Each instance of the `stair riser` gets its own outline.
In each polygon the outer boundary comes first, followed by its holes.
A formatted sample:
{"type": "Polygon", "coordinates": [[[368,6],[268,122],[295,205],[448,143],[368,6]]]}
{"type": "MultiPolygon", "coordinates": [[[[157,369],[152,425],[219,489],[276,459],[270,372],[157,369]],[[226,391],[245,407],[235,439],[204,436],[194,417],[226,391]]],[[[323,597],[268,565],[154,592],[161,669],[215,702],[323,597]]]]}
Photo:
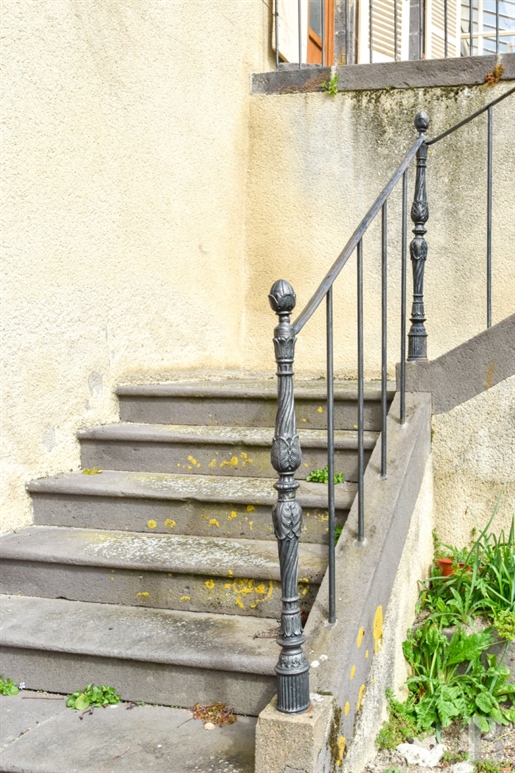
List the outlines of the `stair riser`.
{"type": "Polygon", "coordinates": [[[257,716],[276,693],[276,677],[197,668],[79,655],[75,655],[58,652],[0,647],[0,657],[3,671],[16,682],[24,681],[27,689],[69,694],[89,683],[106,684],[116,687],[125,701],[137,701],[190,708],[197,703],[210,704],[220,701],[232,707],[236,713],[257,716]]]}
{"type": "MultiPolygon", "coordinates": [[[[63,598],[68,600],[177,610],[192,612],[203,612],[260,617],[279,618],[281,613],[281,590],[279,582],[268,579],[233,578],[177,573],[154,572],[52,563],[37,563],[33,561],[3,561],[0,582],[0,594],[47,598],[63,598]]],[[[309,612],[318,590],[318,583],[299,582],[299,596],[302,609],[309,612]]]]}
{"type": "MultiPolygon", "coordinates": [[[[115,442],[81,439],[81,463],[84,468],[98,467],[111,470],[142,471],[189,474],[214,474],[227,476],[266,477],[277,477],[270,462],[270,447],[230,445],[225,446],[218,444],[213,446],[154,442],[149,441],[137,442],[115,442]]],[[[322,448],[304,448],[302,452],[302,463],[296,474],[297,479],[305,479],[312,470],[325,467],[327,463],[327,451],[322,448]]],[[[344,480],[353,482],[357,480],[357,452],[353,450],[338,450],[335,455],[335,470],[344,472],[344,480]]],[[[366,463],[371,452],[365,452],[366,463]]]]}
{"type": "MultiPolygon", "coordinates": [[[[36,525],[43,525],[125,531],[253,539],[266,539],[275,540],[270,505],[237,505],[228,503],[176,502],[153,500],[155,499],[93,497],[33,494],[34,520],[36,525]]],[[[328,515],[326,510],[304,508],[302,542],[323,543],[328,541],[328,515]]],[[[336,511],[336,523],[341,525],[345,523],[349,511],[336,511]]]]}
{"type": "MultiPolygon", "coordinates": [[[[160,397],[140,397],[119,395],[121,421],[141,423],[218,426],[275,427],[277,404],[276,399],[235,399],[160,397]]],[[[325,400],[317,400],[296,398],[296,413],[298,427],[304,429],[322,429],[327,427],[327,413],[325,400]]],[[[357,423],[357,400],[348,400],[335,401],[335,429],[354,430],[357,423]]],[[[368,430],[381,431],[381,403],[377,400],[365,401],[364,412],[364,427],[368,430]]]]}

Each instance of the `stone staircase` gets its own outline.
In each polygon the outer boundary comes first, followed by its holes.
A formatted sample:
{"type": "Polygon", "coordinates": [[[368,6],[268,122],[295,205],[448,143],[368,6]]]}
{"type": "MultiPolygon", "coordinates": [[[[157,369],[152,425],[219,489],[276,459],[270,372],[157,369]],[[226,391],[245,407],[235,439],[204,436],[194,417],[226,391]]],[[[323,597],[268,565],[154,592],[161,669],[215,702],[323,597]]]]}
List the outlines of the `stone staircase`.
{"type": "MultiPolygon", "coordinates": [[[[34,502],[34,526],[0,537],[0,641],[1,671],[30,688],[69,693],[90,681],[115,685],[125,699],[180,706],[223,701],[242,714],[257,715],[275,693],[276,642],[281,595],[276,543],[271,522],[271,508],[276,498],[270,452],[276,408],[275,381],[242,381],[180,382],[118,388],[121,423],[79,431],[82,467],[102,469],[98,474],[71,473],[32,482],[28,487],[34,502]]],[[[327,514],[326,486],[301,481],[297,496],[304,510],[304,531],[299,553],[299,590],[306,618],[326,570],[327,514]]],[[[355,386],[340,382],[335,389],[336,469],[344,471],[345,483],[336,487],[337,523],[344,524],[356,492],[357,454],[355,386]]],[[[317,381],[296,384],[296,415],[304,455],[298,478],[304,479],[312,469],[326,466],[325,383],[317,381]]],[[[368,458],[376,442],[381,419],[380,389],[367,387],[365,410],[365,449],[368,458]]]]}

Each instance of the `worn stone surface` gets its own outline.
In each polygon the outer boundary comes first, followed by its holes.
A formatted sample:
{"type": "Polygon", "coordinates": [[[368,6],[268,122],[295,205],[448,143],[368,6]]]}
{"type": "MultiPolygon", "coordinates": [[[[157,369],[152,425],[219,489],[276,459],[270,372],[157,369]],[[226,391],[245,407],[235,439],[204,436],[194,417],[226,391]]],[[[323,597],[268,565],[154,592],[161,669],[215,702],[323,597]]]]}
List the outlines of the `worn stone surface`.
{"type": "MultiPolygon", "coordinates": [[[[502,321],[434,360],[407,363],[406,372],[406,387],[408,391],[431,392],[433,410],[435,414],[445,413],[487,390],[504,380],[515,375],[515,313],[502,321]]],[[[399,376],[399,365],[397,369],[399,376]]]]}
{"type": "Polygon", "coordinates": [[[0,749],[10,744],[18,738],[38,725],[63,712],[66,708],[64,700],[56,700],[56,696],[48,693],[32,693],[28,691],[23,691],[14,696],[0,696],[0,749]]]}
{"type": "Polygon", "coordinates": [[[301,715],[288,715],[277,711],[275,697],[271,702],[259,715],[256,731],[256,773],[285,773],[285,771],[298,771],[302,773],[318,773],[326,756],[326,747],[333,719],[333,698],[329,696],[315,696],[310,709],[301,715]]]}
{"type": "Polygon", "coordinates": [[[79,683],[123,684],[125,699],[188,707],[197,702],[212,703],[220,700],[234,707],[237,712],[255,715],[268,703],[275,691],[274,667],[277,657],[276,620],[147,609],[47,599],[0,597],[0,646],[2,667],[15,682],[23,680],[29,689],[47,689],[54,692],[72,692],[79,683]]]}
{"type": "MultiPolygon", "coordinates": [[[[495,55],[470,57],[352,65],[332,68],[310,67],[296,68],[266,73],[260,73],[252,75],[252,86],[254,94],[289,94],[297,92],[323,91],[323,84],[334,70],[339,76],[337,85],[338,91],[352,91],[395,88],[396,89],[438,87],[483,84],[486,73],[493,70],[497,60],[495,55]]],[[[505,80],[515,80],[515,54],[507,54],[502,57],[502,63],[505,69],[501,77],[505,80]]]]}
{"type": "MultiPolygon", "coordinates": [[[[79,432],[82,465],[86,468],[97,466],[102,468],[135,471],[169,472],[173,470],[194,475],[216,472],[225,476],[272,477],[276,475],[270,461],[270,452],[273,429],[251,428],[132,424],[112,424],[79,432]]],[[[323,430],[299,430],[303,461],[297,476],[303,479],[313,470],[327,465],[326,434],[323,430]]],[[[355,481],[357,474],[357,435],[355,431],[335,431],[335,465],[343,471],[346,480],[355,481]]],[[[377,432],[366,431],[365,435],[366,461],[377,438],[377,432]]]]}
{"type": "MultiPolygon", "coordinates": [[[[123,471],[104,471],[99,475],[84,475],[79,472],[34,481],[28,486],[33,498],[35,523],[42,525],[124,530],[136,532],[194,535],[199,537],[216,535],[235,538],[275,540],[271,515],[271,509],[277,498],[272,479],[217,476],[170,475],[162,473],[130,473],[123,471]]],[[[296,496],[304,511],[302,541],[327,543],[327,488],[323,485],[301,481],[296,496]]],[[[337,523],[343,525],[356,491],[356,484],[345,482],[335,487],[337,523]]]]}
{"type": "MultiPolygon", "coordinates": [[[[122,421],[157,423],[170,423],[212,426],[227,425],[248,427],[259,426],[270,427],[275,425],[277,386],[274,380],[259,381],[253,380],[229,380],[222,382],[205,381],[199,382],[179,382],[142,385],[123,385],[117,389],[120,405],[120,417],[122,421]]],[[[325,381],[300,381],[295,383],[295,395],[298,425],[305,429],[326,427],[327,421],[326,405],[327,394],[325,381]]],[[[357,408],[357,382],[336,382],[335,387],[335,429],[353,429],[356,422],[357,408]]],[[[381,425],[380,391],[374,384],[367,384],[365,391],[364,426],[368,430],[379,430],[381,425]]],[[[389,391],[389,400],[393,399],[393,392],[389,391]]]]}
{"type": "MultiPolygon", "coordinates": [[[[35,703],[42,712],[44,700],[11,700],[9,707],[10,715],[16,715],[16,727],[32,727],[29,732],[0,751],[0,771],[15,773],[111,773],[118,771],[134,773],[151,773],[165,770],[171,773],[254,773],[254,738],[256,721],[252,718],[239,716],[236,723],[205,732],[202,722],[191,719],[191,712],[174,708],[146,705],[133,708],[124,703],[105,709],[98,709],[80,719],[80,713],[64,708],[64,696],[59,704],[52,702],[52,715],[36,728],[27,715],[28,706],[35,703]]],[[[3,700],[0,704],[2,723],[8,718],[3,700]]]]}
{"type": "MultiPolygon", "coordinates": [[[[281,591],[277,547],[275,541],[241,540],[114,532],[45,527],[31,527],[21,532],[0,537],[0,557],[3,566],[0,581],[0,593],[141,606],[145,607],[268,617],[281,617],[281,591]]],[[[309,611],[327,566],[327,546],[307,542],[299,547],[299,593],[303,610],[309,611]]]]}

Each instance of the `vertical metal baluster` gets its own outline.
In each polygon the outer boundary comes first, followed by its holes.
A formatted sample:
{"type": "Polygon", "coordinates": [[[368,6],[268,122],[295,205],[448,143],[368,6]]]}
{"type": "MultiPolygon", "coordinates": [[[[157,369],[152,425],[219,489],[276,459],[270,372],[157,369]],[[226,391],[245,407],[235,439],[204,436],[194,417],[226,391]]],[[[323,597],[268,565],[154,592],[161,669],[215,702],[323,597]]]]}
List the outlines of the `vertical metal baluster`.
{"type": "Polygon", "coordinates": [[[302,53],[302,38],[301,15],[301,0],[298,0],[298,38],[299,58],[298,69],[301,69],[302,53]]]}
{"type": "Polygon", "coordinates": [[[349,0],[345,0],[345,7],[344,11],[345,15],[345,64],[347,65],[349,62],[349,47],[350,43],[349,26],[349,0]]]}
{"type": "Polygon", "coordinates": [[[448,59],[448,0],[444,0],[444,57],[448,59]]]}
{"type": "Polygon", "coordinates": [[[279,323],[274,330],[274,346],[277,365],[278,389],[277,414],[271,456],[272,465],[279,475],[279,479],[275,486],[278,493],[278,500],[272,511],[274,530],[278,543],[282,596],[281,632],[277,640],[282,649],[275,670],[277,677],[277,709],[282,712],[292,714],[302,713],[310,707],[309,680],[309,666],[302,647],[305,642],[300,612],[298,590],[298,545],[302,527],[302,509],[296,498],[297,483],[294,476],[302,460],[299,437],[296,429],[293,382],[293,367],[296,336],[289,318],[296,304],[296,296],[290,284],[282,279],[272,285],[269,297],[270,305],[279,318],[279,323]]]}
{"type": "Polygon", "coordinates": [[[373,0],[369,0],[369,62],[373,64],[373,0]]]}
{"type": "Polygon", "coordinates": [[[358,541],[363,543],[365,536],[364,509],[364,436],[363,432],[364,418],[364,353],[363,330],[363,245],[361,239],[357,246],[357,320],[358,360],[358,541]]]}
{"type": "Polygon", "coordinates": [[[499,52],[499,0],[496,0],[495,8],[496,20],[496,54],[500,53],[499,52]]]}
{"type": "Polygon", "coordinates": [[[279,68],[279,63],[280,59],[279,54],[279,17],[278,4],[279,0],[275,0],[274,5],[275,30],[275,44],[276,48],[275,52],[276,70],[280,69],[279,68]]]}
{"type": "Polygon", "coordinates": [[[488,120],[487,161],[487,328],[491,327],[492,323],[492,176],[493,172],[492,168],[493,134],[493,110],[491,106],[487,110],[488,120]]]}
{"type": "Polygon", "coordinates": [[[322,61],[320,65],[325,66],[326,63],[325,58],[325,49],[326,45],[325,34],[325,5],[324,0],[321,0],[321,31],[322,53],[322,61]]]}
{"type": "Polygon", "coordinates": [[[382,316],[381,329],[381,394],[382,416],[381,449],[381,477],[386,479],[387,473],[387,201],[385,201],[382,207],[382,246],[381,269],[381,312],[382,316]]]}
{"type": "Polygon", "coordinates": [[[473,54],[473,0],[469,0],[469,55],[472,56],[473,54]]]}
{"type": "Polygon", "coordinates": [[[328,291],[326,297],[326,325],[327,347],[327,436],[328,458],[328,503],[329,527],[329,623],[334,623],[336,619],[335,606],[335,501],[334,478],[335,469],[334,446],[334,361],[333,354],[334,350],[333,341],[333,296],[331,287],[328,291]]]}
{"type": "Polygon", "coordinates": [[[424,4],[425,0],[419,0],[419,58],[422,59],[424,58],[425,48],[425,33],[424,4]]]}
{"type": "Polygon", "coordinates": [[[407,280],[407,211],[408,189],[408,171],[406,170],[403,175],[402,194],[402,244],[401,248],[402,252],[401,257],[401,344],[400,367],[401,390],[400,397],[400,418],[401,424],[405,424],[405,404],[406,382],[406,312],[407,280]]]}
{"type": "MultiPolygon", "coordinates": [[[[411,317],[411,327],[409,332],[408,361],[427,359],[427,334],[424,324],[426,320],[424,306],[424,270],[428,247],[424,236],[427,232],[425,226],[429,216],[426,185],[426,173],[428,146],[425,141],[419,148],[417,153],[416,177],[414,198],[411,210],[411,218],[414,224],[413,232],[415,236],[410,245],[410,251],[413,273],[413,299],[411,317]]],[[[424,111],[417,113],[415,120],[415,126],[420,135],[425,134],[429,126],[429,116],[424,111]]]]}

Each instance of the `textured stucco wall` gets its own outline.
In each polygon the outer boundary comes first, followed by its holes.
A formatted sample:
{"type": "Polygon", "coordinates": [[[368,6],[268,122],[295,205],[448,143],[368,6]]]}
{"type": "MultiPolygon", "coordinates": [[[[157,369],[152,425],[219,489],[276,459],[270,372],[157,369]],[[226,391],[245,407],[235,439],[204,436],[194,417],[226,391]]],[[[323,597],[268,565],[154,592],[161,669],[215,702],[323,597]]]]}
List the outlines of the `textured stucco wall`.
{"type": "MultiPolygon", "coordinates": [[[[249,170],[247,240],[247,317],[248,363],[263,364],[271,360],[271,345],[263,331],[275,324],[266,297],[272,282],[281,277],[291,282],[297,294],[297,313],[304,306],[416,136],[412,117],[423,108],[431,117],[430,136],[454,124],[513,85],[510,81],[490,88],[463,87],[340,93],[334,99],[323,93],[255,95],[251,103],[251,164],[249,170]]],[[[429,359],[436,357],[481,331],[486,325],[485,297],[486,211],[486,115],[431,148],[428,163],[428,190],[430,217],[427,225],[426,304],[429,359]]],[[[515,310],[515,267],[512,247],[515,237],[515,219],[513,135],[515,100],[513,96],[494,108],[494,141],[493,315],[495,323],[515,310]]],[[[364,240],[365,357],[368,375],[378,376],[380,365],[380,217],[364,240]]],[[[351,377],[356,367],[356,322],[355,257],[344,269],[335,286],[335,369],[351,377]]],[[[399,355],[400,241],[400,185],[389,202],[389,353],[391,374],[399,355]]],[[[325,312],[322,307],[299,335],[295,372],[319,371],[325,365],[325,312]]],[[[409,202],[413,196],[413,169],[409,181],[409,202]]]]}
{"type": "Polygon", "coordinates": [[[3,409],[2,439],[4,454],[0,530],[28,524],[31,510],[23,485],[33,477],[74,468],[79,464],[76,428],[116,419],[113,389],[118,382],[167,376],[192,367],[214,368],[239,366],[245,249],[245,196],[251,71],[269,70],[270,8],[261,0],[149,0],[2,0],[3,72],[3,208],[2,345],[5,362],[2,375],[3,409]]]}
{"type": "Polygon", "coordinates": [[[469,543],[471,529],[478,525],[482,529],[489,520],[504,485],[504,493],[497,514],[492,523],[491,529],[498,534],[502,528],[508,531],[515,508],[515,376],[445,413],[433,417],[433,437],[432,442],[435,479],[435,508],[438,534],[443,541],[462,547],[469,543]]]}

